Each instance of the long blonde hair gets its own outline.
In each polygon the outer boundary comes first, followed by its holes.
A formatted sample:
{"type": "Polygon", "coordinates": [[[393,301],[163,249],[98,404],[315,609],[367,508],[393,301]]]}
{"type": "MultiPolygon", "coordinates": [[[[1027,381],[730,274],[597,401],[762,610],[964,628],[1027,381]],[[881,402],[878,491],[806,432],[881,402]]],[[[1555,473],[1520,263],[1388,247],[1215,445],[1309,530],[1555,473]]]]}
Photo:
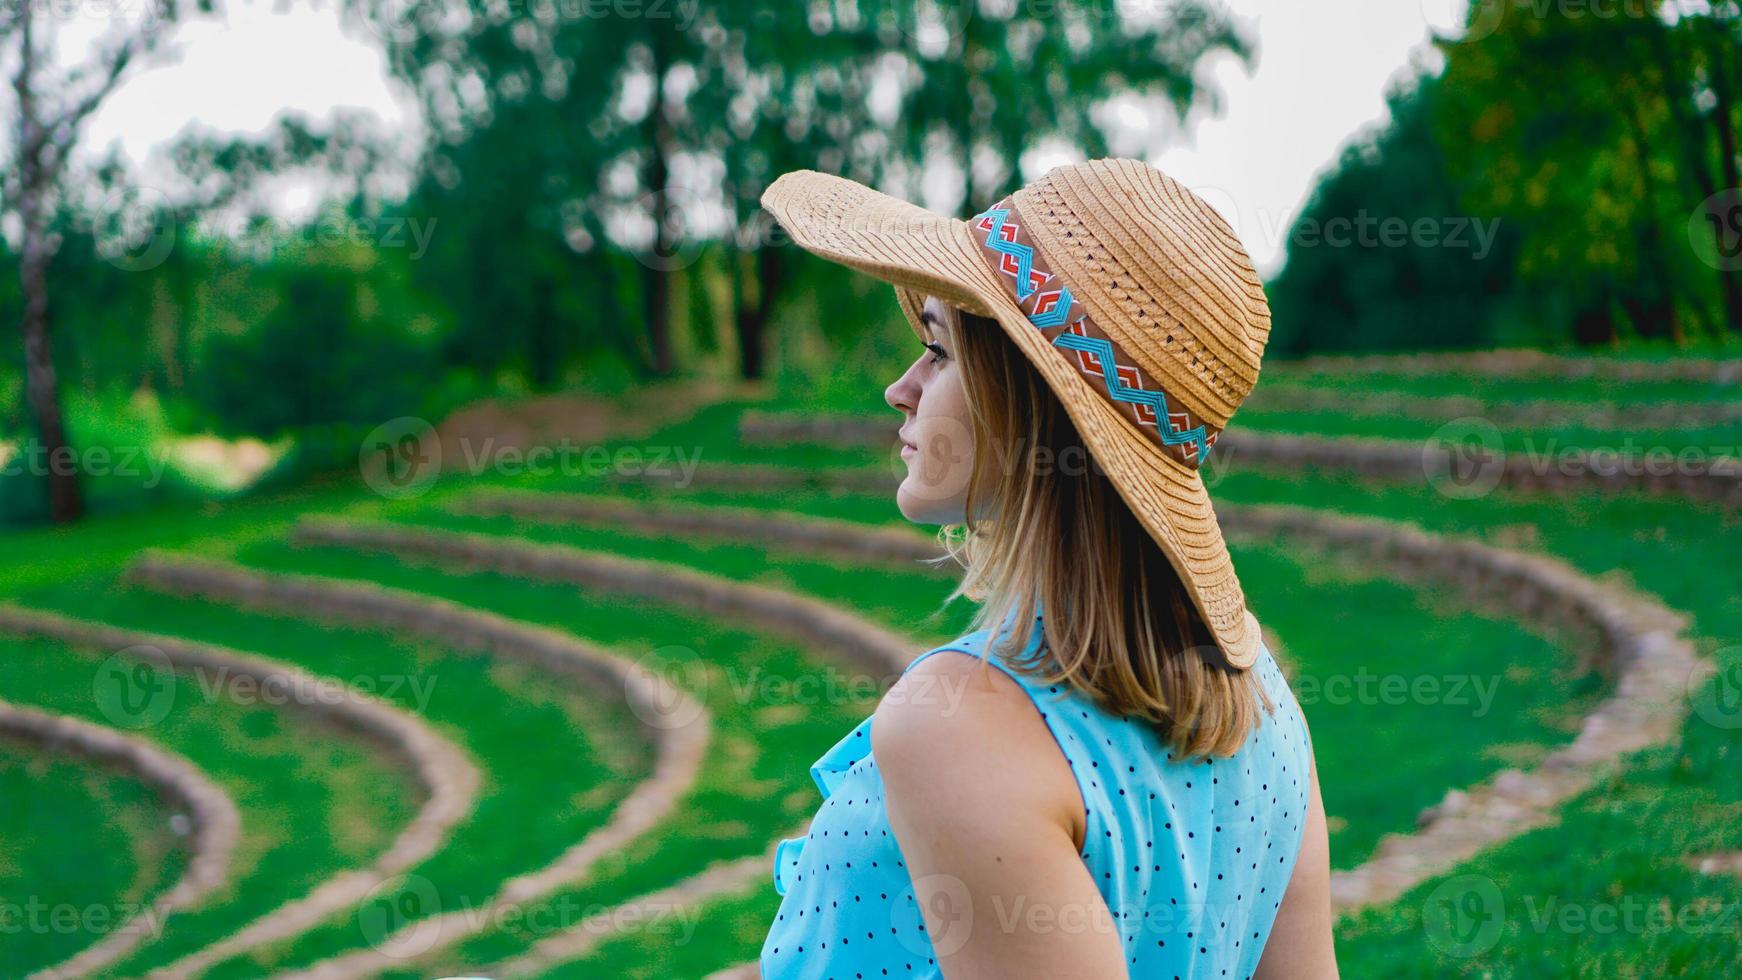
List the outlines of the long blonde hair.
{"type": "Polygon", "coordinates": [[[1176,755],[1185,758],[1232,755],[1245,743],[1272,705],[1253,671],[1233,671],[1199,653],[1215,644],[1172,565],[1093,460],[1058,397],[994,321],[948,307],[944,316],[971,413],[976,448],[965,523],[944,528],[939,535],[966,573],[947,602],[963,596],[981,604],[972,626],[1009,636],[1002,651],[1013,668],[1051,684],[1066,683],[1114,714],[1149,720],[1176,755]],[[1026,658],[1010,655],[1029,646],[1036,610],[1042,613],[1043,642],[1026,658]]]}

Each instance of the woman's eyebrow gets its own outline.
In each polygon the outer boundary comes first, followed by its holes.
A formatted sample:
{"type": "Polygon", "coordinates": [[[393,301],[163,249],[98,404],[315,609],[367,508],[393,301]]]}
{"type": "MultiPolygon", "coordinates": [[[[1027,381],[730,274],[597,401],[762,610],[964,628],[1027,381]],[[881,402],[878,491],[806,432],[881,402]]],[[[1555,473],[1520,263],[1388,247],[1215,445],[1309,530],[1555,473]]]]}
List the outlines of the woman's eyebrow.
{"type": "Polygon", "coordinates": [[[929,343],[934,339],[938,328],[941,324],[938,316],[931,309],[922,309],[918,318],[927,335],[924,340],[929,343]]]}

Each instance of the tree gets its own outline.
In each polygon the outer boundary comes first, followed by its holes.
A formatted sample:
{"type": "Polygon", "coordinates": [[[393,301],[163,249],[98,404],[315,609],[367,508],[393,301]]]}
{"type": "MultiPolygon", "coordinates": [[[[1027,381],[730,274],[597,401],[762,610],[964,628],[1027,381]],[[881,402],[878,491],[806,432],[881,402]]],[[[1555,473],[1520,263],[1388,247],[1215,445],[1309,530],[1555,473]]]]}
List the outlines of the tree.
{"type": "Polygon", "coordinates": [[[1021,154],[1047,136],[1063,139],[1091,158],[1108,154],[1106,133],[1094,122],[1093,113],[1102,101],[1120,95],[1157,96],[1182,117],[1198,104],[1214,105],[1218,92],[1205,84],[1198,66],[1209,54],[1226,53],[1251,66],[1256,55],[1249,39],[1218,5],[1191,0],[1161,4],[1126,4],[1111,0],[1054,0],[1033,4],[888,0],[875,6],[874,16],[897,29],[892,34],[915,82],[904,88],[900,111],[905,156],[922,161],[928,141],[942,135],[964,171],[960,207],[971,210],[991,203],[1020,183],[1021,154]],[[996,178],[979,178],[977,169],[994,173],[996,178]]]}
{"type": "Polygon", "coordinates": [[[1695,263],[1674,261],[1692,207],[1735,179],[1734,101],[1728,97],[1736,64],[1734,2],[1714,4],[1711,15],[1668,17],[1657,0],[1604,14],[1576,6],[1535,8],[1526,0],[1509,0],[1490,33],[1440,42],[1446,57],[1439,136],[1453,172],[1467,179],[1466,206],[1497,214],[1522,233],[1517,272],[1529,287],[1566,296],[1574,340],[1588,344],[1616,343],[1623,317],[1638,337],[1682,339],[1685,321],[1704,322],[1715,292],[1732,328],[1742,312],[1742,291],[1735,273],[1719,269],[1714,279],[1695,263]]]}
{"type": "Polygon", "coordinates": [[[1385,126],[1351,144],[1316,188],[1289,231],[1286,265],[1267,288],[1275,315],[1268,349],[1286,357],[1326,351],[1350,352],[1481,347],[1496,343],[1508,317],[1520,311],[1513,265],[1517,239],[1510,228],[1489,215],[1461,213],[1462,184],[1452,176],[1432,125],[1445,82],[1426,73],[1394,89],[1387,98],[1389,120],[1385,126]],[[1426,221],[1429,235],[1387,239],[1377,232],[1379,221],[1406,229],[1426,221]],[[1359,223],[1367,223],[1369,234],[1358,233],[1359,223]]]}
{"type": "MultiPolygon", "coordinates": [[[[1198,59],[1215,50],[1251,56],[1239,32],[1197,0],[1167,5],[1167,13],[1139,23],[1109,0],[1061,0],[1005,12],[975,4],[954,56],[947,46],[934,50],[910,2],[872,0],[792,6],[760,2],[601,8],[558,4],[497,16],[445,16],[441,4],[417,4],[406,21],[380,25],[394,70],[419,93],[433,128],[426,173],[442,181],[450,207],[479,194],[564,218],[552,241],[579,251],[626,253],[638,262],[626,278],[620,269],[600,295],[641,322],[641,369],[656,376],[673,369],[672,280],[687,274],[707,239],[722,238],[742,375],[763,373],[764,330],[788,273],[757,199],[780,172],[811,167],[877,185],[914,180],[938,136],[964,159],[969,151],[998,161],[1001,185],[1020,172],[1021,153],[1048,135],[1074,140],[1088,156],[1106,153],[1106,140],[1091,118],[1103,99],[1127,92],[1158,94],[1182,112],[1209,94],[1196,80],[1198,59]],[[532,133],[543,146],[532,154],[508,144],[532,133]],[[497,190],[513,166],[511,192],[497,190]],[[478,141],[490,141],[500,152],[478,151],[478,141]]],[[[594,345],[611,329],[596,315],[569,327],[594,345]]],[[[967,189],[963,200],[986,199],[991,183],[967,189]]]]}
{"type": "Polygon", "coordinates": [[[154,5],[145,22],[131,25],[122,19],[96,44],[90,59],[66,69],[51,62],[52,22],[40,19],[53,8],[29,2],[6,5],[0,12],[0,55],[15,62],[12,78],[15,141],[4,171],[4,207],[16,217],[20,237],[18,266],[23,305],[21,320],[27,397],[48,472],[50,515],[55,522],[71,522],[83,515],[84,503],[70,441],[63,420],[52,338],[53,316],[48,288],[50,267],[61,242],[52,230],[56,212],[70,205],[66,191],[66,172],[84,123],[135,67],[158,52],[169,27],[191,10],[210,12],[210,0],[188,3],[164,0],[154,5]]]}

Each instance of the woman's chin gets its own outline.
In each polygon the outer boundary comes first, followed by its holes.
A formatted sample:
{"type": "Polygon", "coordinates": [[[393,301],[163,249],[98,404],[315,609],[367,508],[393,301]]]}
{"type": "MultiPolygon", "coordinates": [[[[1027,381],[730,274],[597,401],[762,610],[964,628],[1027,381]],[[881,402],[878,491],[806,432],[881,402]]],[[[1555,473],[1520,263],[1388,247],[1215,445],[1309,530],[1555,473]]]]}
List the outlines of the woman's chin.
{"type": "Polygon", "coordinates": [[[963,503],[955,499],[940,500],[937,492],[927,492],[927,487],[917,474],[910,472],[896,490],[896,503],[899,511],[909,522],[919,525],[933,526],[962,522],[963,503]]]}

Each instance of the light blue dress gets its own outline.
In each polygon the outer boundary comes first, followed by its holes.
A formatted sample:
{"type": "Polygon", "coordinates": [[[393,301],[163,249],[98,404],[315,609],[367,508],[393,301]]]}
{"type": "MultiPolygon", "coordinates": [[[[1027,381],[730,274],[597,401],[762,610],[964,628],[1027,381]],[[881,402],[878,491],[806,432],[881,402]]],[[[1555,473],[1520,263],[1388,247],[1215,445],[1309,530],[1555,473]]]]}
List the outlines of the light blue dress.
{"type": "MultiPolygon", "coordinates": [[[[1086,805],[1085,862],[1117,923],[1132,977],[1247,978],[1255,971],[1298,855],[1309,798],[1310,745],[1301,712],[1269,650],[1264,648],[1254,666],[1275,707],[1237,755],[1210,760],[1178,761],[1148,724],[1111,715],[1068,686],[1048,685],[1014,670],[997,654],[986,655],[986,630],[922,653],[907,667],[944,650],[983,656],[1018,682],[1034,701],[1072,768],[1086,805]]],[[[887,820],[881,778],[872,755],[869,717],[819,758],[810,770],[825,799],[804,836],[781,841],[775,856],[774,884],[783,899],[762,949],[760,964],[764,979],[941,977],[899,846],[887,820]]],[[[995,924],[996,911],[978,910],[974,916],[995,924]]],[[[1030,650],[1043,638],[1037,621],[1030,650]]]]}

